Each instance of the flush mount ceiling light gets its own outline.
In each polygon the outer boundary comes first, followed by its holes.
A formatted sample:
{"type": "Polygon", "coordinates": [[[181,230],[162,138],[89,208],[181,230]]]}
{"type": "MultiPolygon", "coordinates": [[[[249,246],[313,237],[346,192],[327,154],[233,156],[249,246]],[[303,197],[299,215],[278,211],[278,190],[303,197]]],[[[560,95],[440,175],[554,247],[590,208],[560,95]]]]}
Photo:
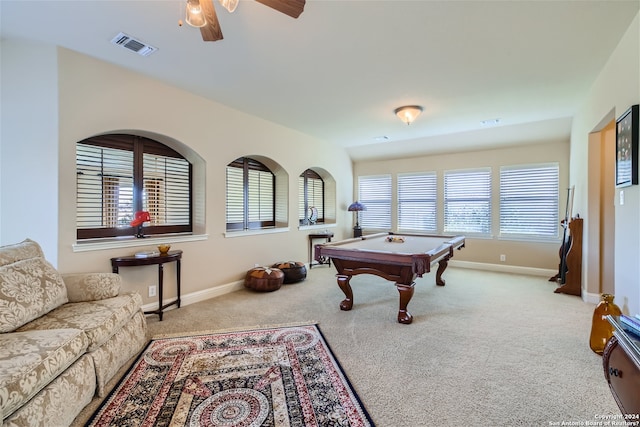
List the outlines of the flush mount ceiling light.
{"type": "Polygon", "coordinates": [[[394,112],[402,121],[409,125],[418,117],[423,110],[422,106],[412,105],[410,106],[404,106],[396,108],[394,112]]]}

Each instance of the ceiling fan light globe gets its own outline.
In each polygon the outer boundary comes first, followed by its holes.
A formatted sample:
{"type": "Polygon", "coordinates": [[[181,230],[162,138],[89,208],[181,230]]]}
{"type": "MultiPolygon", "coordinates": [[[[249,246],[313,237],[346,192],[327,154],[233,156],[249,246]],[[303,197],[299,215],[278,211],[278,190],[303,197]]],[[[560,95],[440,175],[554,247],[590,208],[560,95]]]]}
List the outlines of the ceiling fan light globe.
{"type": "Polygon", "coordinates": [[[239,0],[219,0],[221,5],[225,8],[228,12],[233,13],[237,7],[239,2],[239,0]]]}
{"type": "Polygon", "coordinates": [[[199,28],[200,27],[204,27],[206,24],[206,19],[202,10],[199,0],[188,0],[186,8],[186,15],[185,20],[190,26],[199,28]]]}

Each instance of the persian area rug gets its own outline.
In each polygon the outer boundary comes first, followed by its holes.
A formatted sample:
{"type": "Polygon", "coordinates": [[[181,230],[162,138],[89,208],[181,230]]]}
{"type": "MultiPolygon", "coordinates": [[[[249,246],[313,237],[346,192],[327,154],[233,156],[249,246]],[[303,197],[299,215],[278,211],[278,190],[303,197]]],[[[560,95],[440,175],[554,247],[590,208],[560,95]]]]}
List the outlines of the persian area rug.
{"type": "Polygon", "coordinates": [[[88,426],[353,426],[370,426],[374,425],[331,351],[317,325],[300,326],[167,338],[152,340],[132,367],[89,421],[88,426]]]}

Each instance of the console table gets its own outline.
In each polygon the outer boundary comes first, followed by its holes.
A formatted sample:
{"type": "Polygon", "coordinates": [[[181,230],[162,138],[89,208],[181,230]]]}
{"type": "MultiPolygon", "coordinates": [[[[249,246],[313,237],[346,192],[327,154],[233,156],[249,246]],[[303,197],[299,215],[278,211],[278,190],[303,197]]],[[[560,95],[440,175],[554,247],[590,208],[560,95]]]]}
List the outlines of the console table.
{"type": "Polygon", "coordinates": [[[309,267],[310,269],[314,266],[330,264],[330,259],[322,260],[314,262],[313,257],[313,243],[315,239],[325,239],[325,242],[331,242],[331,240],[334,235],[334,233],[327,231],[324,232],[308,234],[309,242],[309,267]]]}
{"type": "Polygon", "coordinates": [[[158,314],[160,322],[162,319],[164,309],[175,304],[180,309],[180,304],[181,286],[180,282],[181,274],[181,264],[182,250],[174,250],[164,254],[160,254],[151,256],[143,257],[130,256],[111,258],[111,261],[113,273],[119,273],[119,267],[155,265],[158,265],[158,297],[159,304],[158,310],[148,311],[144,314],[158,314]],[[163,304],[163,268],[164,264],[169,262],[176,262],[176,267],[177,299],[169,303],[163,304]]]}
{"type": "Polygon", "coordinates": [[[614,334],[605,347],[603,354],[603,362],[604,374],[614,398],[622,413],[629,422],[637,422],[640,411],[640,375],[640,340],[632,334],[626,332],[622,327],[617,316],[607,316],[607,319],[614,329],[614,334]]]}

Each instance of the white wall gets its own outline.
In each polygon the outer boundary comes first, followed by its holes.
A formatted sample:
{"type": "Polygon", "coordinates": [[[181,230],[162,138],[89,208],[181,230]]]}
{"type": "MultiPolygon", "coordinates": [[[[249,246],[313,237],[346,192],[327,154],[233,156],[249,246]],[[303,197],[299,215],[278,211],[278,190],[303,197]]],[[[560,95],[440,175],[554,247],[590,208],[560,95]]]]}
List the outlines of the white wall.
{"type": "Polygon", "coordinates": [[[40,243],[50,262],[57,265],[58,228],[58,156],[57,53],[55,47],[21,43],[9,43],[2,41],[1,46],[1,116],[0,156],[0,244],[14,243],[29,237],[40,243]]]}
{"type": "MultiPolygon", "coordinates": [[[[571,143],[571,169],[570,180],[576,187],[575,207],[582,212],[587,212],[588,194],[588,136],[590,132],[597,131],[612,118],[617,117],[632,105],[640,102],[640,13],[635,18],[606,64],[587,95],[583,104],[573,121],[571,143]]],[[[615,301],[626,313],[635,314],[640,312],[640,186],[632,186],[616,190],[615,204],[615,301]],[[624,205],[620,204],[620,192],[624,192],[624,205]]],[[[587,273],[587,266],[583,266],[583,272],[587,273]]],[[[588,248],[588,240],[583,246],[588,248]]]]}
{"type": "MultiPolygon", "coordinates": [[[[237,282],[255,264],[268,265],[280,261],[308,261],[308,230],[298,230],[298,175],[308,168],[315,167],[328,171],[336,181],[337,225],[332,229],[338,239],[349,234],[352,218],[346,210],[352,195],[352,165],[346,151],[292,130],[238,111],[132,72],[62,48],[34,47],[34,56],[44,50],[52,60],[48,68],[54,76],[57,58],[57,79],[44,79],[38,92],[49,94],[42,100],[34,95],[24,102],[24,111],[34,104],[34,115],[15,114],[15,129],[29,128],[44,120],[47,127],[25,141],[18,132],[9,134],[2,146],[24,145],[20,151],[3,158],[3,172],[8,164],[15,173],[38,165],[37,185],[46,180],[44,190],[31,184],[29,200],[39,206],[41,200],[54,201],[46,230],[56,233],[58,268],[64,272],[111,271],[110,258],[130,254],[142,249],[127,247],[75,252],[75,196],[76,192],[75,145],[77,141],[99,133],[125,131],[152,132],[180,142],[195,150],[206,162],[205,236],[203,240],[177,243],[172,246],[183,250],[182,275],[183,295],[237,282]],[[225,167],[231,161],[245,155],[265,156],[277,162],[289,174],[289,232],[229,238],[225,237],[225,167]],[[44,145],[48,152],[40,153],[44,145]]],[[[38,241],[50,237],[31,224],[22,222],[21,209],[15,206],[22,195],[21,186],[9,185],[4,171],[2,220],[4,242],[9,243],[30,235],[38,241]]],[[[157,268],[149,267],[121,269],[126,289],[137,290],[146,298],[147,286],[156,282],[157,268]]],[[[9,84],[19,87],[31,83],[20,62],[7,67],[3,60],[3,68],[16,68],[9,84]]],[[[164,274],[172,296],[173,265],[168,265],[164,274]]],[[[146,238],[151,249],[158,243],[146,238]]],[[[47,250],[47,258],[54,256],[56,251],[47,250]]],[[[145,298],[146,304],[155,301],[145,298]]]]}

